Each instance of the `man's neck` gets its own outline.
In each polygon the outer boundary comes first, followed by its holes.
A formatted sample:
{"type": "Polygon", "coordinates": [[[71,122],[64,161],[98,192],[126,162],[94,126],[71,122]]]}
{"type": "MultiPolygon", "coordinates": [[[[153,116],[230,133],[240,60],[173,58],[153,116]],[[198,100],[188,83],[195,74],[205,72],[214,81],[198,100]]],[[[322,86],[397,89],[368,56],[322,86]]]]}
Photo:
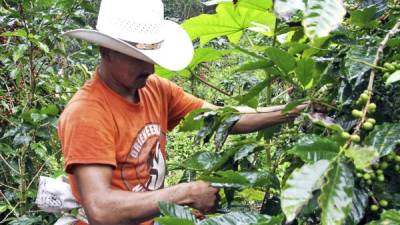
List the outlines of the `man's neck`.
{"type": "Polygon", "coordinates": [[[126,88],[117,81],[113,79],[112,80],[112,76],[108,76],[107,68],[102,64],[99,67],[98,72],[100,79],[111,89],[119,95],[121,96],[129,102],[135,104],[139,103],[140,99],[138,89],[136,88],[126,88]]]}

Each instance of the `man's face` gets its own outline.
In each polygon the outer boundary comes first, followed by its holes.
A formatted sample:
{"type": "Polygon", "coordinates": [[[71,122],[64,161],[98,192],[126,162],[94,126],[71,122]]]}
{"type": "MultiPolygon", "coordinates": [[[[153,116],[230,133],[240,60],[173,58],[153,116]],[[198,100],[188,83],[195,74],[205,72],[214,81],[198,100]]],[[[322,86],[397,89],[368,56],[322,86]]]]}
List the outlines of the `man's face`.
{"type": "Polygon", "coordinates": [[[101,51],[106,51],[106,62],[109,69],[110,75],[114,81],[115,81],[120,85],[127,89],[135,88],[139,89],[145,86],[147,78],[154,73],[154,65],[150,63],[134,58],[112,50],[107,49],[101,51]]]}

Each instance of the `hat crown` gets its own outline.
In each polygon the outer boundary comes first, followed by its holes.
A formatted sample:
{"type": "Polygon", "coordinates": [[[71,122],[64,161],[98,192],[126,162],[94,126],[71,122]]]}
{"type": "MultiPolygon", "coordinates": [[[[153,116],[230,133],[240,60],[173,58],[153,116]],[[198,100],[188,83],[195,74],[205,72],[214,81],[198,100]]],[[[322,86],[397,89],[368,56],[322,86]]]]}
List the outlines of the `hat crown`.
{"type": "Polygon", "coordinates": [[[157,43],[163,40],[162,31],[162,25],[164,18],[164,7],[161,0],[102,0],[101,4],[96,29],[116,38],[131,42],[149,44],[157,43]]]}

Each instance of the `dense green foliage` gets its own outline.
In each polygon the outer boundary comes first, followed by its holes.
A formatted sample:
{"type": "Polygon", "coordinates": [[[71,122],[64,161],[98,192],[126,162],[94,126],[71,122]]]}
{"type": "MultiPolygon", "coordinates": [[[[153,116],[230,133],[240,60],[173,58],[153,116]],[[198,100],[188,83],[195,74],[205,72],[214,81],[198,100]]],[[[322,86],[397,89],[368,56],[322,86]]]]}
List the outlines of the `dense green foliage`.
{"type": "MultiPolygon", "coordinates": [[[[229,106],[213,112],[202,110],[192,113],[169,138],[169,167],[172,176],[167,185],[192,180],[205,180],[220,188],[222,197],[219,214],[199,222],[191,213],[190,209],[166,203],[159,203],[164,216],[158,219],[161,224],[307,224],[399,224],[400,218],[400,68],[400,38],[397,34],[400,23],[400,8],[397,0],[344,1],[343,5],[337,0],[315,0],[301,1],[265,0],[209,1],[207,8],[197,1],[177,1],[166,1],[166,16],[181,21],[195,43],[196,49],[194,60],[186,69],[175,73],[158,67],[157,74],[172,79],[187,91],[221,106],[247,105],[251,107],[286,104],[285,112],[306,101],[313,103],[296,121],[266,129],[255,134],[228,137],[229,128],[240,118],[237,111],[229,106]],[[188,19],[199,13],[209,13],[188,19]],[[187,137],[193,137],[195,144],[187,137]]],[[[53,224],[57,215],[42,213],[34,204],[38,177],[42,175],[55,177],[63,173],[63,164],[55,127],[59,114],[76,91],[88,78],[98,62],[98,50],[88,43],[62,37],[61,31],[95,24],[98,2],[83,0],[70,1],[66,0],[17,0],[0,2],[0,182],[0,221],[11,224],[53,224]]]]}

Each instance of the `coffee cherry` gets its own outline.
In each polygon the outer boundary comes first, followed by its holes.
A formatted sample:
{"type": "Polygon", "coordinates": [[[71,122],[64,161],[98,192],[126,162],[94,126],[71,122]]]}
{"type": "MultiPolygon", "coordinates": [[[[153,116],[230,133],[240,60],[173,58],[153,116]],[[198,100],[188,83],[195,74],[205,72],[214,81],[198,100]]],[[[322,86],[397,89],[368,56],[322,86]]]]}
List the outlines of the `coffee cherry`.
{"type": "Polygon", "coordinates": [[[376,111],[376,104],[375,103],[371,103],[367,106],[368,112],[370,112],[371,113],[376,111]]]}
{"type": "Polygon", "coordinates": [[[400,156],[395,156],[395,160],[396,162],[400,162],[400,156]]]}
{"type": "Polygon", "coordinates": [[[391,152],[387,157],[388,160],[394,160],[396,156],[397,155],[393,152],[391,152]]]}
{"type": "Polygon", "coordinates": [[[372,118],[369,118],[365,121],[368,122],[374,125],[376,124],[376,120],[372,118]]]}
{"type": "Polygon", "coordinates": [[[383,182],[385,179],[383,175],[380,175],[377,177],[378,181],[383,182]]]}
{"type": "Polygon", "coordinates": [[[392,71],[396,70],[395,66],[393,64],[389,63],[385,63],[384,66],[386,68],[391,71],[392,71]]]}
{"type": "Polygon", "coordinates": [[[358,110],[354,109],[352,110],[352,114],[355,118],[359,118],[362,117],[362,112],[358,110]]]}
{"type": "Polygon", "coordinates": [[[342,132],[341,135],[341,137],[345,139],[349,139],[351,135],[347,132],[342,132]]]}
{"type": "Polygon", "coordinates": [[[374,211],[378,211],[379,207],[380,206],[374,204],[370,206],[371,211],[376,212],[374,211]]]}
{"type": "Polygon", "coordinates": [[[360,136],[355,134],[350,136],[351,141],[358,142],[360,141],[360,136]]]}
{"type": "Polygon", "coordinates": [[[366,180],[370,180],[371,179],[371,175],[366,173],[363,175],[363,178],[366,180]]]}
{"type": "Polygon", "coordinates": [[[369,186],[370,184],[371,186],[372,182],[371,180],[367,180],[366,182],[369,186]]]}
{"type": "Polygon", "coordinates": [[[363,128],[366,130],[371,130],[373,128],[373,124],[369,122],[365,122],[363,125],[363,128]]]}
{"type": "Polygon", "coordinates": [[[380,200],[379,203],[382,207],[387,207],[388,205],[388,201],[383,199],[384,200],[380,200]]]}
{"type": "Polygon", "coordinates": [[[369,98],[369,95],[366,93],[362,93],[360,96],[360,98],[362,102],[366,102],[369,98]]]}
{"type": "Polygon", "coordinates": [[[383,78],[385,81],[389,78],[390,74],[391,73],[386,72],[385,74],[384,72],[383,78]]]}
{"type": "Polygon", "coordinates": [[[356,175],[359,179],[360,178],[364,176],[360,173],[356,173],[356,175]]]}
{"type": "Polygon", "coordinates": [[[375,172],[379,175],[382,175],[383,174],[383,170],[379,169],[375,172]]]}
{"type": "Polygon", "coordinates": [[[387,162],[383,162],[380,164],[380,168],[383,170],[387,168],[389,166],[387,162]]]}

